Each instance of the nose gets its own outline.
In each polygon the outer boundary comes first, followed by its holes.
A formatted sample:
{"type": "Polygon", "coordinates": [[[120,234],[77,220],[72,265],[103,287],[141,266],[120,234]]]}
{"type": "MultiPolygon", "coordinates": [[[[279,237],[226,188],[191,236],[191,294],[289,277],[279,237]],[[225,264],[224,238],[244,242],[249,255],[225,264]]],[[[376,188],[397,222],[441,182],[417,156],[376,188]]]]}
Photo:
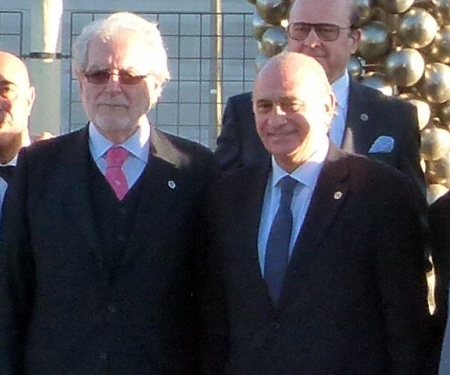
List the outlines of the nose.
{"type": "Polygon", "coordinates": [[[286,121],[286,113],[281,107],[278,103],[276,106],[275,104],[268,122],[273,126],[278,126],[284,124],[286,121]]]}
{"type": "Polygon", "coordinates": [[[322,42],[320,38],[318,37],[314,28],[313,27],[310,31],[310,32],[303,42],[305,45],[311,48],[317,47],[318,46],[322,44],[322,42]]]}
{"type": "Polygon", "coordinates": [[[121,91],[121,87],[118,74],[114,73],[111,73],[107,83],[106,90],[110,92],[117,92],[121,91]]]}

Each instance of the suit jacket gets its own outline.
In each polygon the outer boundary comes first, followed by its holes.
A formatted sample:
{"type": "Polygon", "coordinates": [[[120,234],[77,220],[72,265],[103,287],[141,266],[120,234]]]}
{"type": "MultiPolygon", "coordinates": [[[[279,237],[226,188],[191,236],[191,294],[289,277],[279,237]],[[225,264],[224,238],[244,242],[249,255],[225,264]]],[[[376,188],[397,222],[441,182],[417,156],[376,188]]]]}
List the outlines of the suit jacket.
{"type": "MultiPolygon", "coordinates": [[[[345,132],[341,149],[350,152],[365,155],[388,164],[409,175],[425,195],[426,187],[423,171],[420,166],[420,137],[416,110],[414,106],[395,98],[386,96],[378,91],[351,80],[350,83],[348,108],[345,132]],[[394,149],[390,152],[369,152],[371,145],[381,136],[388,136],[394,139],[394,149]]],[[[256,131],[252,105],[251,92],[229,97],[224,111],[222,125],[222,130],[217,140],[217,147],[215,154],[222,168],[226,172],[236,170],[245,166],[254,164],[269,157],[256,131]]]]}
{"type": "Polygon", "coordinates": [[[93,162],[88,147],[87,129],[35,144],[21,152],[15,177],[8,194],[2,232],[0,268],[0,369],[1,375],[44,374],[98,375],[103,374],[199,374],[198,351],[205,339],[203,309],[198,304],[201,279],[199,270],[204,249],[201,238],[203,229],[200,208],[204,190],[218,170],[212,153],[200,145],[161,132],[152,127],[148,172],[142,181],[140,201],[135,215],[129,242],[124,247],[120,265],[112,276],[105,265],[104,254],[109,253],[97,232],[89,192],[88,171],[93,162]]]}
{"type": "Polygon", "coordinates": [[[434,266],[435,282],[434,296],[435,300],[435,309],[433,314],[433,318],[436,350],[437,355],[439,355],[447,321],[448,311],[448,297],[449,289],[450,267],[450,191],[430,205],[428,214],[432,247],[432,257],[434,266]]]}
{"type": "Polygon", "coordinates": [[[230,353],[229,374],[279,375],[284,374],[323,375],[346,375],[353,374],[376,375],[421,374],[428,320],[427,295],[423,257],[424,232],[422,220],[426,204],[418,189],[402,174],[389,167],[356,155],[352,155],[331,147],[320,175],[303,225],[289,263],[278,307],[272,307],[258,262],[257,238],[264,193],[270,170],[270,164],[265,162],[222,177],[214,187],[208,200],[209,210],[208,218],[211,253],[218,272],[225,280],[230,330],[230,353]]]}

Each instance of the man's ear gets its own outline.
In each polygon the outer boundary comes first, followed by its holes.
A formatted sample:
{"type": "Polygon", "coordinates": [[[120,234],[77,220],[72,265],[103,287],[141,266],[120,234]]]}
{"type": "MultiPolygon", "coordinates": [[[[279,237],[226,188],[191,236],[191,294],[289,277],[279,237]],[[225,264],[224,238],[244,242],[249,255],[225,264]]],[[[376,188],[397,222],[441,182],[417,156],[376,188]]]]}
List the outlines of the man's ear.
{"type": "Polygon", "coordinates": [[[362,34],[361,28],[360,30],[359,28],[350,31],[349,39],[351,44],[351,46],[350,50],[352,54],[356,52],[359,46],[361,40],[362,34]]]}
{"type": "Polygon", "coordinates": [[[30,115],[35,99],[36,94],[35,89],[35,87],[31,86],[29,89],[28,98],[27,103],[28,101],[28,115],[30,115]]]}

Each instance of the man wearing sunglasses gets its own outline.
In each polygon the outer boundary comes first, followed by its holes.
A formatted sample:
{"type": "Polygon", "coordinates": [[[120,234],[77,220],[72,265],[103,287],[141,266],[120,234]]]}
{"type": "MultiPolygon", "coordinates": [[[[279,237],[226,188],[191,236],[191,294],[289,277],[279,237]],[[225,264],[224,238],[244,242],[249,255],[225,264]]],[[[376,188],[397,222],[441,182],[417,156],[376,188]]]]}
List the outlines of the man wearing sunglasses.
{"type": "MultiPolygon", "coordinates": [[[[74,70],[79,81],[80,97],[90,123],[81,130],[26,148],[19,156],[16,182],[6,200],[0,255],[0,374],[79,374],[88,375],[111,374],[201,374],[200,359],[208,355],[204,344],[208,338],[201,324],[208,318],[200,304],[202,286],[212,289],[212,284],[201,281],[203,242],[200,209],[205,189],[219,171],[212,152],[196,143],[163,133],[147,120],[147,112],[156,104],[164,83],[169,79],[167,56],[161,36],[155,24],[131,13],[116,13],[107,18],[95,21],[84,28],[74,46],[74,70]]],[[[204,374],[215,374],[215,369],[204,366],[204,374]]],[[[221,362],[216,358],[208,363],[217,365],[221,362]]]]}
{"type": "MultiPolygon", "coordinates": [[[[420,140],[416,111],[414,107],[395,98],[385,96],[376,90],[364,86],[350,78],[346,70],[351,54],[356,51],[361,38],[361,31],[358,27],[359,21],[357,4],[352,0],[296,0],[292,6],[289,17],[288,36],[288,49],[314,57],[324,68],[337,100],[336,112],[329,135],[333,143],[347,151],[365,155],[386,163],[409,175],[425,194],[426,188],[419,155],[420,140]]],[[[233,171],[268,158],[268,154],[264,148],[256,133],[250,93],[243,93],[229,98],[224,111],[221,133],[217,140],[217,148],[215,153],[224,171],[233,171]]]]}

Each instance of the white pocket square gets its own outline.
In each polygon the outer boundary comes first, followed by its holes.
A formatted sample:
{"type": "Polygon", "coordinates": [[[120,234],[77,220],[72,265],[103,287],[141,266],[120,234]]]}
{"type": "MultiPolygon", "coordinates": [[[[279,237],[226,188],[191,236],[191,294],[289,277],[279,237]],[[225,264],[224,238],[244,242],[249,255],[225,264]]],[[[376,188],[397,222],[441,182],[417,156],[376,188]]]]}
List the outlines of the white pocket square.
{"type": "Polygon", "coordinates": [[[371,146],[368,152],[369,153],[389,153],[393,150],[395,142],[393,138],[389,136],[379,136],[371,146]]]}

